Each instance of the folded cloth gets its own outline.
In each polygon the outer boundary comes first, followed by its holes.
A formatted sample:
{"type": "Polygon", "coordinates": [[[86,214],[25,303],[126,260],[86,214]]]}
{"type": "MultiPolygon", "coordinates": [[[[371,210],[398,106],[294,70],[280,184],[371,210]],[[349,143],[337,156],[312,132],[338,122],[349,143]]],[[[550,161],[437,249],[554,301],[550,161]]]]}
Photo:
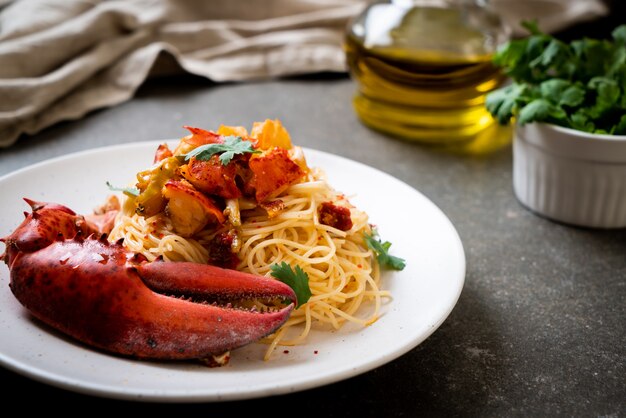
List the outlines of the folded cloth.
{"type": "MultiPolygon", "coordinates": [[[[217,81],[235,81],[325,71],[345,71],[345,60],[341,45],[347,20],[363,9],[368,1],[356,0],[17,0],[0,0],[0,147],[12,145],[22,133],[33,134],[59,121],[76,119],[95,109],[118,104],[131,98],[138,87],[150,74],[159,73],[175,60],[179,69],[217,81]]],[[[606,14],[606,8],[600,0],[492,0],[493,5],[510,24],[524,18],[538,17],[543,30],[561,28],[577,21],[606,14]]]]}
{"type": "Polygon", "coordinates": [[[234,81],[324,71],[345,71],[345,60],[341,47],[346,21],[364,8],[365,2],[353,0],[206,0],[21,0],[10,4],[0,11],[0,146],[9,146],[23,133],[33,134],[61,120],[76,119],[95,109],[117,104],[129,99],[148,75],[174,59],[187,72],[207,77],[215,81],[234,81]]]}

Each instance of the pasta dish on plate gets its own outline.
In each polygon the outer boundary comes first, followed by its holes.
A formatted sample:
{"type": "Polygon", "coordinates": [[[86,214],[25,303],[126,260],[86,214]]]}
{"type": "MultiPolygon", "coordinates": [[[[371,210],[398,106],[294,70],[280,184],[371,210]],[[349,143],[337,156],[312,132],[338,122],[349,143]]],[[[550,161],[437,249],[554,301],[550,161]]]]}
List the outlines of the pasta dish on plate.
{"type": "MultiPolygon", "coordinates": [[[[338,329],[347,321],[367,326],[379,318],[381,305],[391,293],[381,288],[381,263],[396,269],[404,267],[403,261],[386,253],[390,244],[381,242],[370,224],[366,213],[351,205],[347,197],[330,186],[321,169],[308,167],[302,148],[293,145],[289,134],[279,121],[267,120],[253,125],[250,134],[244,127],[220,126],[216,132],[188,127],[190,135],[183,137],[173,150],[164,144],[157,149],[152,168],[138,173],[135,187],[123,188],[125,197],[109,237],[110,242],[121,241],[128,250],[143,255],[147,260],[184,261],[208,264],[263,276],[273,277],[286,283],[294,289],[298,298],[297,308],[278,330],[263,340],[268,346],[265,359],[278,347],[304,343],[311,329],[338,329]],[[365,302],[374,307],[364,316],[361,307],[365,302]]],[[[254,300],[243,308],[262,311],[272,309],[271,302],[254,300]]]]}

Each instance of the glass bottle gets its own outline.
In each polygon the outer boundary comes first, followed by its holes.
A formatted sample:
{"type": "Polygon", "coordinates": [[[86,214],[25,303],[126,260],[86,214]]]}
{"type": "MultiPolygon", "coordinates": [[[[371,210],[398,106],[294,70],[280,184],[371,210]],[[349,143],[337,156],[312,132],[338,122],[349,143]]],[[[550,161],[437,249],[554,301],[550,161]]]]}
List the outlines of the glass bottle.
{"type": "Polygon", "coordinates": [[[485,95],[500,85],[504,78],[490,61],[498,46],[508,40],[510,32],[485,0],[396,0],[386,3],[372,4],[350,23],[347,31],[345,46],[348,65],[352,76],[358,84],[358,91],[353,102],[356,112],[364,124],[376,130],[406,139],[472,153],[486,153],[509,143],[511,138],[511,128],[499,126],[484,107],[485,95]]]}

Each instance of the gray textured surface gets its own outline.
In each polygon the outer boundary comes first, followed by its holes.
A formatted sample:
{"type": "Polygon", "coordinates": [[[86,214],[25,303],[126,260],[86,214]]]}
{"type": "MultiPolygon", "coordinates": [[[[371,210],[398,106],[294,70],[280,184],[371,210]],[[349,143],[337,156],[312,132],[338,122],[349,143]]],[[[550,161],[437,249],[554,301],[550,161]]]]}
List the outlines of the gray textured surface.
{"type": "MultiPolygon", "coordinates": [[[[376,416],[457,415],[470,416],[553,415],[611,417],[626,416],[626,230],[602,231],[580,229],[557,224],[533,215],[518,204],[511,190],[511,149],[483,158],[451,155],[384,137],[366,129],[357,121],[350,104],[353,86],[348,79],[328,77],[218,86],[192,78],[149,82],[134,100],[116,108],[97,112],[82,120],[58,125],[0,152],[0,175],[42,160],[70,152],[112,144],[183,136],[182,124],[213,127],[221,123],[249,125],[251,121],[277,117],[283,121],[298,144],[351,158],[390,173],[421,191],[447,214],[463,239],[468,264],[465,288],[454,311],[440,329],[414,350],[379,369],[339,383],[287,396],[221,404],[158,407],[163,411],[237,414],[247,410],[279,410],[281,415],[297,414],[302,410],[323,412],[324,416],[376,416]]],[[[5,400],[26,393],[32,400],[68,406],[87,399],[92,406],[136,408],[148,413],[148,407],[85,397],[47,387],[0,369],[5,400]]]]}

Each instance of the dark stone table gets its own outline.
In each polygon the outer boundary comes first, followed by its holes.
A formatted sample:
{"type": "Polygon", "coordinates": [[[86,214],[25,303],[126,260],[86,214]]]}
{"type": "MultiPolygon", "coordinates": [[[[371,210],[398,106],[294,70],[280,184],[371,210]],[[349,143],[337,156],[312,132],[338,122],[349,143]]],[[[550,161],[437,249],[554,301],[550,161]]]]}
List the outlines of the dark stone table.
{"type": "Polygon", "coordinates": [[[463,241],[467,259],[466,284],[456,307],[440,329],[418,347],[389,364],[359,376],[327,386],[288,395],[247,401],[194,405],[148,405],[94,398],[59,390],[0,369],[4,400],[29,398],[34,406],[67,411],[89,400],[88,412],[109,409],[168,412],[233,415],[248,411],[272,412],[278,416],[308,415],[319,411],[321,416],[415,416],[419,415],[506,416],[555,416],[621,417],[626,414],[626,230],[587,230],[554,223],[530,213],[517,202],[512,191],[510,146],[490,156],[472,157],[445,153],[378,135],[360,124],[351,108],[352,82],[345,77],[321,76],[255,83],[218,85],[192,77],[154,80],[142,87],[135,99],[116,108],[95,112],[78,121],[59,124],[35,136],[22,138],[15,146],[0,151],[0,175],[42,160],[71,152],[118,143],[184,136],[182,124],[216,128],[220,123],[249,125],[252,121],[278,117],[288,127],[296,143],[356,160],[384,171],[415,187],[439,206],[455,225],[463,241]]]}

